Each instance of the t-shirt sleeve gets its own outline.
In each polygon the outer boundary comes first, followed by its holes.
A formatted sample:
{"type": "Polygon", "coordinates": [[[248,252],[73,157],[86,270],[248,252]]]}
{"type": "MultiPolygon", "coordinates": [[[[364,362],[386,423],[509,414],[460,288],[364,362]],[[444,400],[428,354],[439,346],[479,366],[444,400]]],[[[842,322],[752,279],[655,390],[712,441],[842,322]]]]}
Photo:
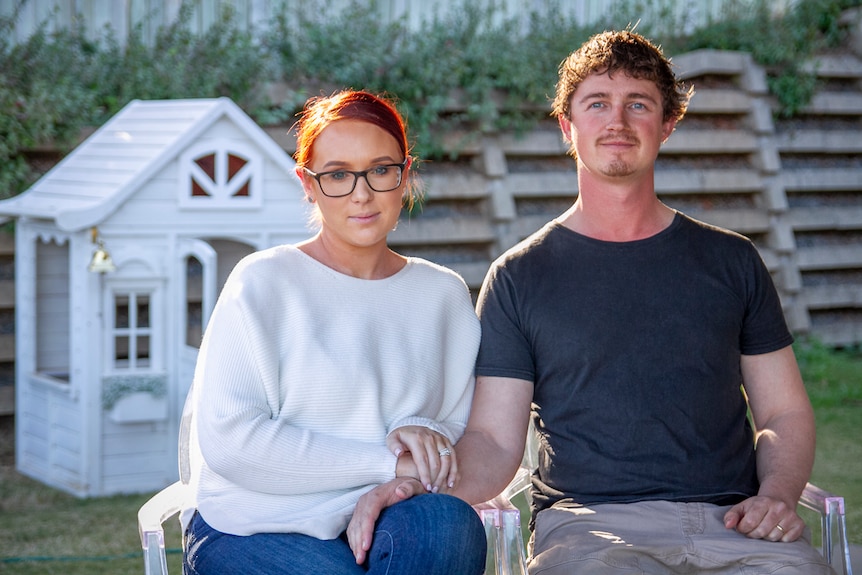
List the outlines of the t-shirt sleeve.
{"type": "Polygon", "coordinates": [[[740,337],[740,352],[745,355],[757,355],[775,351],[793,343],[793,338],[787,326],[779,295],[768,269],[754,246],[750,243],[749,258],[750,280],[748,288],[748,298],[742,331],[740,337]]]}
{"type": "Polygon", "coordinates": [[[525,311],[518,301],[518,294],[513,279],[502,263],[496,263],[488,272],[479,295],[477,303],[477,313],[480,319],[482,334],[476,368],[476,376],[509,377],[531,381],[535,381],[535,365],[530,343],[521,320],[522,315],[525,311]]]}

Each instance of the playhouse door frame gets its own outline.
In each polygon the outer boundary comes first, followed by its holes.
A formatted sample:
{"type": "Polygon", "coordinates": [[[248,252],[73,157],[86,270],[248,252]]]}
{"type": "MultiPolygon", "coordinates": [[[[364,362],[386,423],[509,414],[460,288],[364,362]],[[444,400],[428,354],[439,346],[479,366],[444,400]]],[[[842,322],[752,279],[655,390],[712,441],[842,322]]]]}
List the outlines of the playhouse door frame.
{"type": "Polygon", "coordinates": [[[172,437],[178,437],[180,419],[188,392],[190,388],[199,351],[199,347],[188,345],[187,341],[188,317],[187,294],[187,258],[191,256],[197,259],[202,266],[201,321],[202,333],[208,322],[217,298],[218,259],[216,250],[206,241],[194,238],[180,238],[177,242],[176,256],[177,274],[177,292],[173,300],[177,303],[175,330],[177,349],[177,359],[175,366],[173,398],[172,404],[176,407],[171,420],[176,427],[176,432],[172,437]]]}

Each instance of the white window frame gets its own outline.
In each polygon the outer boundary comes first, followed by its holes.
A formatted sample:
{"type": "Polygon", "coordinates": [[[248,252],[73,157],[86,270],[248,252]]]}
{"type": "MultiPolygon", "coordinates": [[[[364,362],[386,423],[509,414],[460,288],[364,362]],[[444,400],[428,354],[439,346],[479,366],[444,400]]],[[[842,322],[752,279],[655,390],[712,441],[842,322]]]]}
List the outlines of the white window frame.
{"type": "Polygon", "coordinates": [[[206,140],[190,147],[180,156],[178,173],[179,183],[177,187],[179,195],[178,201],[180,208],[216,208],[225,209],[258,208],[262,206],[263,161],[261,155],[255,148],[244,143],[221,138],[214,140],[206,140]],[[195,159],[211,154],[215,156],[214,179],[210,179],[208,175],[195,163],[195,159]],[[228,155],[243,157],[248,162],[228,181],[228,155]],[[209,195],[205,196],[194,196],[192,183],[193,177],[209,195]],[[247,183],[248,196],[237,196],[233,195],[247,183]]]}
{"type": "Polygon", "coordinates": [[[164,360],[163,356],[164,338],[161,314],[163,306],[162,288],[155,282],[140,282],[136,283],[118,282],[105,291],[105,336],[106,340],[105,351],[105,373],[110,375],[163,372],[164,360]],[[129,297],[129,326],[121,328],[116,327],[116,307],[118,297],[129,297]],[[140,328],[137,321],[137,299],[141,296],[149,296],[149,326],[140,328]],[[146,365],[138,365],[136,350],[138,336],[149,336],[149,357],[146,365]],[[120,365],[116,356],[116,345],[117,337],[127,336],[129,340],[129,356],[125,364],[120,365]]]}

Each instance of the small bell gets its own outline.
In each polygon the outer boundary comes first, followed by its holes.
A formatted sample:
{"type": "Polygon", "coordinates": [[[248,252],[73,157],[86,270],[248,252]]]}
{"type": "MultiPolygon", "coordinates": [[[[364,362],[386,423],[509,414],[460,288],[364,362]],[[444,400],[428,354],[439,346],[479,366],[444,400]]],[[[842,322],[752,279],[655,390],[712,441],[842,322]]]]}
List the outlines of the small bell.
{"type": "Polygon", "coordinates": [[[100,239],[98,242],[98,247],[94,252],[90,263],[87,269],[91,272],[100,273],[112,272],[116,270],[116,267],[112,260],[110,255],[104,247],[104,242],[100,239]]]}

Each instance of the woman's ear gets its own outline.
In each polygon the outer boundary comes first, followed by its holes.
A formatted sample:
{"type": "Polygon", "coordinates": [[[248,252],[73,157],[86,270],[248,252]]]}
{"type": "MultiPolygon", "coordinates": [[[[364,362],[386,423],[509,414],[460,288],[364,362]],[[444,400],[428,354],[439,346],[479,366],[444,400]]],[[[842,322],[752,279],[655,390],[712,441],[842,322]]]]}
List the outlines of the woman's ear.
{"type": "Polygon", "coordinates": [[[306,200],[310,203],[315,203],[315,198],[313,194],[313,188],[311,184],[312,177],[311,179],[301,167],[296,167],[295,172],[302,186],[303,190],[306,200]]]}
{"type": "Polygon", "coordinates": [[[306,175],[303,168],[297,166],[295,169],[295,173],[301,184],[304,190],[306,189],[307,185],[306,179],[306,175]]]}

